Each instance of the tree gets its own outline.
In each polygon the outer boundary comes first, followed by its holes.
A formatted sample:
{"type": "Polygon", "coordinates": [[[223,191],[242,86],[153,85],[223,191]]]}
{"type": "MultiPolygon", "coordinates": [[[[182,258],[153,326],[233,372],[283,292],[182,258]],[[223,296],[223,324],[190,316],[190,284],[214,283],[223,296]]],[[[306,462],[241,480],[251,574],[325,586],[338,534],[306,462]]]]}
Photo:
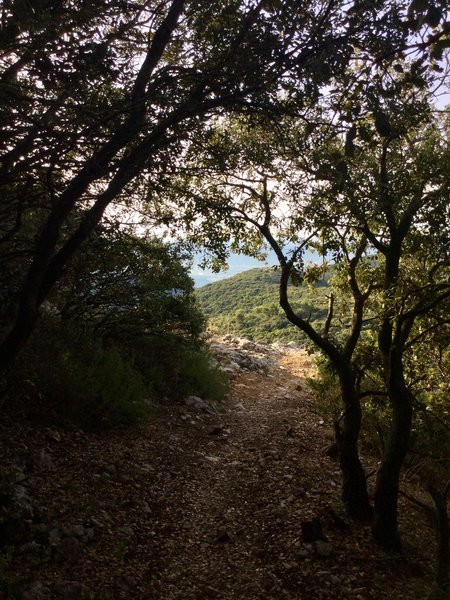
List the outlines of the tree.
{"type": "MultiPolygon", "coordinates": [[[[275,251],[281,266],[280,302],[289,320],[301,328],[330,359],[339,375],[344,403],[344,439],[347,419],[348,458],[354,459],[353,477],[362,499],[366,494],[357,448],[361,416],[359,398],[369,393],[358,389],[365,374],[355,353],[360,337],[365,307],[379,290],[379,311],[375,317],[381,369],[384,389],[376,392],[387,395],[392,409],[391,432],[376,484],[373,532],[375,539],[388,549],[401,549],[397,520],[397,506],[400,471],[407,451],[413,414],[413,397],[404,364],[408,343],[417,318],[434,310],[450,293],[446,275],[448,260],[433,262],[428,268],[429,281],[426,285],[407,273],[405,255],[410,248],[415,252],[413,240],[426,241],[441,251],[448,243],[447,227],[441,222],[448,210],[448,155],[438,127],[431,126],[428,100],[424,91],[428,84],[426,54],[407,62],[398,62],[391,67],[385,62],[380,70],[361,69],[353,62],[345,77],[339,78],[330,103],[309,112],[310,107],[292,105],[292,112],[303,125],[299,127],[295,118],[285,120],[294,131],[283,137],[292,140],[300,130],[306,143],[298,144],[299,159],[291,169],[283,164],[286,154],[284,150],[273,159],[274,140],[283,127],[271,128],[271,145],[253,144],[251,152],[240,154],[246,133],[234,137],[235,154],[223,151],[234,128],[211,135],[219,138],[219,146],[199,168],[199,174],[209,173],[203,186],[200,179],[191,181],[188,194],[195,205],[190,207],[190,214],[217,212],[217,221],[205,220],[206,238],[213,236],[218,249],[230,230],[244,252],[254,251],[259,239],[265,238],[275,251]],[[291,309],[288,296],[288,280],[302,275],[301,254],[305,244],[298,238],[322,230],[323,246],[348,266],[348,283],[354,308],[353,327],[344,345],[330,344],[327,328],[322,335],[291,309]],[[275,182],[297,179],[298,171],[300,182],[295,201],[285,195],[282,202],[275,200],[275,182]],[[364,288],[360,276],[364,269],[373,272],[372,284],[364,288]],[[257,232],[252,241],[249,225],[257,232]],[[221,147],[220,136],[227,141],[221,147]],[[279,215],[288,212],[287,220],[279,215]],[[413,236],[414,225],[419,231],[413,236]]],[[[346,456],[341,436],[341,468],[346,456]]],[[[186,184],[181,182],[178,193],[186,184]]]]}
{"type": "Polygon", "coordinates": [[[448,157],[444,141],[436,130],[428,127],[415,129],[401,121],[402,117],[408,119],[407,111],[394,112],[387,117],[392,122],[395,113],[397,130],[379,132],[377,166],[372,171],[374,178],[372,214],[367,212],[367,195],[360,226],[378,252],[383,266],[382,301],[378,331],[378,347],[381,359],[384,383],[392,408],[392,425],[388,444],[377,476],[373,530],[375,539],[384,545],[395,549],[400,547],[397,522],[397,502],[400,470],[407,452],[413,414],[413,395],[405,371],[404,358],[415,321],[420,315],[429,313],[450,294],[450,289],[445,275],[448,268],[448,258],[443,255],[443,230],[436,236],[436,217],[440,221],[448,210],[448,182],[446,177],[448,157]],[[417,277],[418,273],[408,269],[408,253],[416,253],[421,244],[428,249],[426,282],[417,277]],[[434,253],[430,246],[437,243],[434,253]]]}
{"type": "Polygon", "coordinates": [[[312,281],[323,272],[319,269],[305,269],[302,258],[304,249],[316,239],[320,229],[326,229],[323,221],[319,224],[305,215],[309,183],[304,181],[291,186],[285,180],[297,178],[292,172],[293,164],[283,160],[282,154],[274,142],[269,146],[270,130],[246,128],[245,121],[239,120],[230,124],[221,123],[211,136],[209,146],[204,145],[202,157],[198,151],[191,158],[191,168],[185,177],[181,176],[174,192],[176,196],[183,193],[188,212],[197,217],[193,225],[195,234],[203,241],[210,238],[198,221],[198,215],[203,214],[205,218],[201,225],[215,231],[210,245],[217,250],[219,245],[233,236],[234,244],[247,252],[257,252],[262,239],[272,248],[277,257],[280,269],[279,302],[288,320],[304,333],[327,358],[338,376],[344,414],[335,424],[341,471],[343,475],[342,498],[349,514],[356,519],[367,520],[371,513],[365,473],[358,455],[358,441],[362,417],[358,386],[358,373],[353,358],[363,323],[364,304],[370,293],[370,286],[366,291],[360,288],[356,273],[368,245],[364,234],[357,236],[352,231],[329,227],[321,241],[324,252],[338,245],[342,251],[340,267],[345,271],[352,300],[348,326],[340,328],[338,336],[331,328],[334,305],[331,300],[327,321],[323,329],[310,323],[308,315],[294,309],[289,296],[289,283],[299,284],[305,280],[312,281]]]}
{"type": "Polygon", "coordinates": [[[416,320],[425,315],[432,319],[435,309],[449,296],[448,273],[448,228],[445,223],[449,205],[448,180],[448,145],[444,122],[433,121],[424,91],[417,90],[415,77],[403,76],[400,80],[391,75],[374,81],[374,87],[367,87],[367,96],[359,95],[358,102],[353,101],[342,151],[334,157],[334,176],[329,176],[329,200],[323,210],[330,211],[330,203],[339,198],[337,213],[357,231],[365,235],[372,250],[372,272],[373,292],[367,306],[372,312],[372,326],[377,331],[381,373],[383,381],[380,393],[386,393],[392,408],[391,429],[383,460],[377,476],[373,533],[376,540],[386,547],[397,549],[401,548],[397,522],[397,503],[400,472],[408,447],[414,408],[413,377],[404,370],[414,333],[416,320]]]}
{"type": "Polygon", "coordinates": [[[174,244],[168,245],[157,239],[141,238],[124,229],[104,225],[99,227],[90,242],[83,245],[63,277],[48,298],[50,304],[58,313],[63,321],[71,321],[79,323],[107,340],[123,345],[136,346],[139,339],[155,339],[170,336],[197,339],[204,327],[204,320],[195,303],[193,292],[193,283],[187,271],[189,258],[186,252],[174,244]]]}
{"type": "Polygon", "coordinates": [[[122,426],[145,418],[162,395],[178,400],[189,394],[199,394],[215,399],[227,390],[226,382],[212,361],[200,337],[205,324],[194,298],[193,282],[188,273],[185,253],[174,245],[169,246],[156,239],[144,240],[121,228],[102,226],[97,230],[95,237],[83,246],[47,299],[29,342],[9,372],[9,397],[19,403],[26,395],[31,409],[38,397],[41,410],[89,427],[110,424],[122,426]]]}
{"type": "MultiPolygon", "coordinates": [[[[380,361],[383,388],[374,393],[387,394],[392,408],[391,436],[378,474],[375,496],[374,537],[386,547],[400,549],[397,522],[397,503],[400,472],[407,450],[413,414],[413,396],[404,363],[416,319],[424,315],[432,315],[434,309],[450,295],[447,277],[449,260],[446,251],[449,239],[445,216],[448,212],[448,146],[442,124],[432,124],[426,99],[409,74],[398,83],[389,75],[390,89],[385,88],[386,77],[376,78],[357,98],[351,98],[338,131],[324,137],[323,127],[317,127],[313,137],[309,133],[297,159],[287,164],[285,146],[281,152],[267,144],[268,130],[248,134],[242,121],[226,129],[220,124],[195,178],[195,170],[190,171],[187,195],[195,206],[190,212],[208,215],[204,225],[214,231],[217,245],[232,233],[245,251],[252,251],[252,236],[248,229],[253,227],[253,244],[264,238],[275,251],[281,267],[280,303],[290,321],[305,332],[329,359],[338,374],[344,408],[341,429],[337,429],[341,466],[344,476],[343,497],[351,513],[358,514],[356,504],[367,514],[369,508],[364,476],[358,456],[357,445],[361,422],[360,399],[371,394],[362,386],[366,372],[357,350],[369,301],[373,329],[377,332],[380,361]],[[347,337],[332,339],[330,335],[331,311],[324,332],[318,331],[291,307],[288,294],[288,280],[307,277],[301,259],[302,249],[319,232],[320,247],[334,255],[336,263],[346,274],[348,294],[353,308],[352,322],[347,337]],[[408,255],[416,256],[421,245],[425,249],[423,270],[413,267],[408,255]],[[233,158],[222,146],[236,148],[233,158]],[[210,218],[211,212],[217,216],[216,223],[210,218]]],[[[300,130],[289,119],[290,131],[283,139],[293,139],[300,130]]],[[[187,186],[182,180],[176,193],[187,186]]]]}
{"type": "MultiPolygon", "coordinates": [[[[400,471],[407,452],[414,409],[413,376],[405,371],[417,320],[426,316],[433,321],[441,303],[446,301],[450,293],[448,278],[448,240],[449,182],[448,127],[445,120],[434,120],[428,104],[426,73],[420,63],[414,62],[399,69],[399,65],[368,80],[356,82],[354,97],[350,94],[338,113],[343,131],[331,144],[321,145],[319,129],[316,147],[306,154],[310,164],[303,163],[303,170],[316,174],[321,182],[313,188],[318,201],[309,203],[316,221],[329,230],[337,226],[340,231],[352,230],[353,236],[364,235],[367,241],[368,256],[365,260],[369,275],[361,269],[356,279],[360,287],[370,276],[371,290],[365,304],[365,310],[378,337],[379,363],[375,355],[371,359],[381,370],[383,382],[378,394],[387,394],[392,411],[390,436],[377,477],[373,529],[374,538],[384,546],[393,549],[401,549],[397,520],[397,505],[400,471]],[[393,73],[401,71],[400,78],[393,73]]],[[[359,356],[354,357],[362,378],[366,372],[359,356]]],[[[335,249],[342,253],[346,248],[337,239],[335,249]]]]}
{"type": "Polygon", "coordinates": [[[354,50],[377,46],[382,39],[384,51],[401,48],[406,38],[398,9],[383,1],[344,11],[337,0],[325,5],[311,1],[300,6],[292,0],[274,3],[233,1],[208,3],[182,0],[131,3],[112,0],[89,6],[75,2],[45,2],[28,8],[18,0],[3,7],[3,27],[0,37],[2,51],[4,120],[2,166],[0,172],[2,190],[2,262],[16,277],[1,311],[0,371],[5,370],[29,337],[41,305],[75,253],[94,230],[110,203],[145,197],[149,186],[157,194],[191,136],[213,114],[222,114],[231,110],[242,112],[276,110],[282,88],[284,101],[314,103],[324,85],[348,62],[354,50]]]}
{"type": "Polygon", "coordinates": [[[405,370],[416,321],[425,315],[430,318],[450,293],[448,281],[448,227],[445,223],[449,205],[448,180],[448,143],[444,123],[433,123],[422,93],[418,92],[408,79],[398,82],[392,77],[387,81],[382,78],[364,99],[360,95],[357,113],[349,124],[342,153],[335,160],[336,177],[329,177],[329,199],[334,202],[338,192],[340,216],[365,236],[372,249],[374,265],[372,271],[373,291],[371,302],[376,298],[376,316],[372,326],[376,328],[383,385],[391,406],[392,413],[390,434],[376,481],[373,535],[386,548],[401,549],[397,520],[397,505],[400,471],[408,449],[414,408],[413,378],[405,370]]]}

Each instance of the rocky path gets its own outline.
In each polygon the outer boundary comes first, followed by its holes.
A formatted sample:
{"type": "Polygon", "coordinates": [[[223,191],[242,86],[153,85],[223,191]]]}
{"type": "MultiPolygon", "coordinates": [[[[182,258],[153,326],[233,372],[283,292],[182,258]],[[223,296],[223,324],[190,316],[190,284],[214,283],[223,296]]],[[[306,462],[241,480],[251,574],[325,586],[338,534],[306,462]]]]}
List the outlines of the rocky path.
{"type": "MultiPolygon", "coordinates": [[[[232,398],[222,410],[198,450],[200,461],[188,484],[181,492],[180,534],[170,540],[170,551],[162,573],[157,576],[160,597],[237,598],[282,597],[287,594],[300,593],[294,573],[299,570],[300,520],[315,516],[305,505],[305,499],[318,499],[323,495],[320,486],[322,476],[330,484],[336,477],[333,467],[322,465],[320,473],[315,457],[324,441],[322,431],[317,439],[312,439],[314,429],[320,429],[319,417],[311,414],[311,401],[305,391],[304,379],[291,374],[286,367],[280,365],[268,376],[250,372],[241,374],[235,384],[232,398]]],[[[306,356],[296,360],[300,373],[304,375],[312,369],[306,356]]],[[[305,557],[310,551],[302,549],[305,557]]]]}
{"type": "Polygon", "coordinates": [[[231,600],[326,599],[406,599],[421,598],[411,571],[402,567],[401,573],[390,558],[372,548],[368,530],[339,519],[339,468],[323,454],[331,438],[316,409],[305,379],[313,373],[311,361],[303,351],[288,349],[276,350],[216,340],[216,353],[233,378],[231,396],[216,408],[191,401],[186,406],[169,408],[142,431],[96,434],[16,431],[17,441],[29,451],[24,435],[43,450],[47,460],[20,484],[33,505],[35,528],[40,526],[41,536],[35,535],[34,549],[24,548],[19,572],[29,574],[23,598],[79,598],[164,600],[217,599],[231,600]],[[302,539],[301,523],[319,517],[327,540],[311,544],[302,539]]]}

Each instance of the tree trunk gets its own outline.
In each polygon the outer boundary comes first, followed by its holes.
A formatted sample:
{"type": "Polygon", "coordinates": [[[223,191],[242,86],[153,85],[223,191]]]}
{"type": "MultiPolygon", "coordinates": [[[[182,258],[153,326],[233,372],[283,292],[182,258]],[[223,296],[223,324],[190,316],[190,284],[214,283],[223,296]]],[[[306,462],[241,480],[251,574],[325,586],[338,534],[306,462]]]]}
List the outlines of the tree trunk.
{"type": "Polygon", "coordinates": [[[360,403],[356,393],[353,375],[343,370],[339,372],[339,376],[344,412],[342,420],[342,426],[336,430],[337,442],[339,450],[339,460],[343,478],[342,485],[342,499],[348,513],[351,517],[361,521],[366,521],[371,518],[372,512],[368,494],[366,476],[358,454],[358,442],[361,426],[362,413],[360,403]]]}
{"type": "Polygon", "coordinates": [[[18,314],[13,325],[4,337],[0,344],[0,379],[6,373],[19,352],[25,344],[30,336],[37,317],[37,309],[33,310],[30,306],[21,305],[18,310],[18,314]]]}
{"type": "Polygon", "coordinates": [[[412,399],[403,379],[403,375],[400,367],[400,373],[396,375],[396,382],[388,384],[388,392],[392,403],[393,420],[389,440],[382,463],[378,472],[375,489],[374,518],[372,526],[373,538],[385,548],[394,551],[401,551],[402,547],[398,527],[398,502],[400,471],[407,452],[413,414],[412,399]]]}
{"type": "MultiPolygon", "coordinates": [[[[282,268],[279,291],[280,305],[283,309],[289,321],[295,325],[307,335],[322,351],[328,358],[338,375],[344,412],[342,420],[342,427],[336,427],[336,442],[339,450],[340,466],[343,477],[342,490],[342,498],[348,514],[353,518],[360,520],[368,520],[372,513],[367,490],[367,483],[364,470],[359,458],[358,445],[362,416],[360,403],[356,389],[356,379],[350,363],[354,348],[352,345],[357,339],[361,322],[359,317],[354,324],[350,342],[346,351],[343,351],[324,336],[317,332],[311,324],[297,315],[290,304],[288,297],[288,283],[292,268],[292,263],[287,262],[280,247],[274,239],[268,227],[264,226],[261,231],[277,255],[282,268]]],[[[364,304],[357,304],[362,310],[364,304]]]]}

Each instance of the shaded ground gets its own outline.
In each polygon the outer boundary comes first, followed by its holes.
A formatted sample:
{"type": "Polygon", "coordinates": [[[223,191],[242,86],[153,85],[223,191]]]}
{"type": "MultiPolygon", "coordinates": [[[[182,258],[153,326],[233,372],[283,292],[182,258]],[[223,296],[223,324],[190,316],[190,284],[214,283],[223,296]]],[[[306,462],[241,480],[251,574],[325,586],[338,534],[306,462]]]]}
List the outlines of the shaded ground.
{"type": "Polygon", "coordinates": [[[313,372],[309,357],[300,351],[285,351],[269,375],[243,371],[234,381],[231,394],[213,415],[185,407],[168,408],[144,429],[117,433],[87,434],[80,432],[55,432],[14,426],[7,431],[9,447],[3,450],[4,460],[29,455],[33,448],[44,448],[51,461],[34,470],[24,483],[50,533],[50,541],[31,555],[24,551],[22,558],[12,562],[7,574],[28,573],[30,598],[71,598],[183,600],[198,599],[254,600],[301,599],[423,599],[422,577],[428,574],[430,560],[418,550],[423,525],[417,535],[409,525],[417,520],[414,514],[407,514],[407,562],[400,564],[372,546],[368,529],[338,520],[340,475],[337,466],[323,454],[331,439],[317,412],[304,378],[313,372]],[[319,516],[330,543],[324,557],[302,541],[301,522],[319,516]]]}

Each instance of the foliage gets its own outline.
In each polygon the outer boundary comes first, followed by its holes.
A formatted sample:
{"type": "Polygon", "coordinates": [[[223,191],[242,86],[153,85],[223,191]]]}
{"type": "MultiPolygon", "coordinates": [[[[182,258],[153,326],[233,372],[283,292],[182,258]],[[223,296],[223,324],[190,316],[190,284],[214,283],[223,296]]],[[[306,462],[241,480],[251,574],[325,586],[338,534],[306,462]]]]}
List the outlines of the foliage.
{"type": "Polygon", "coordinates": [[[319,354],[317,354],[315,360],[317,371],[317,376],[308,379],[308,385],[313,390],[315,399],[317,403],[318,409],[323,419],[327,422],[331,424],[339,419],[341,406],[340,401],[340,395],[339,384],[337,380],[336,374],[328,360],[319,354]]]}
{"type": "MultiPolygon", "coordinates": [[[[440,307],[449,298],[448,213],[449,186],[448,123],[434,118],[426,90],[427,74],[423,71],[420,84],[412,75],[418,65],[406,63],[401,75],[393,68],[364,78],[357,67],[346,104],[332,95],[316,109],[313,131],[301,119],[287,118],[274,128],[268,123],[260,138],[241,118],[239,130],[235,122],[218,124],[219,133],[227,131],[246,170],[238,171],[236,162],[229,167],[211,168],[222,154],[214,139],[196,158],[202,176],[185,184],[187,201],[209,216],[215,214],[216,240],[225,237],[236,222],[233,233],[256,244],[263,237],[276,253],[280,264],[280,303],[290,321],[303,331],[331,362],[340,385],[343,404],[342,431],[349,433],[349,464],[357,463],[357,443],[361,422],[361,400],[365,398],[388,399],[388,409],[383,416],[389,425],[376,486],[374,536],[390,548],[400,548],[397,526],[397,494],[401,466],[406,455],[414,412],[415,382],[410,355],[424,329],[448,322],[440,307]],[[289,280],[300,284],[310,276],[302,261],[302,251],[308,244],[320,250],[335,265],[330,305],[323,333],[294,309],[287,285],[289,280]],[[353,314],[345,332],[334,324],[339,323],[345,304],[353,314]],[[275,141],[266,153],[260,152],[271,133],[275,141]]],[[[334,384],[332,377],[323,382],[326,389],[334,384]]],[[[338,434],[342,463],[342,432],[338,434]]]]}
{"type": "Polygon", "coordinates": [[[0,588],[3,592],[7,594],[11,594],[11,598],[14,600],[14,596],[12,592],[14,585],[8,573],[8,568],[11,562],[13,554],[13,547],[3,547],[0,551],[0,588]]]}
{"type": "Polygon", "coordinates": [[[42,398],[62,420],[79,423],[84,427],[119,426],[141,422],[150,416],[158,399],[167,395],[177,399],[189,394],[205,394],[217,399],[226,392],[226,384],[199,341],[204,322],[193,297],[193,284],[183,263],[184,255],[179,248],[165,246],[160,241],[137,238],[123,231],[103,229],[92,243],[85,247],[47,303],[37,328],[11,374],[15,394],[42,398]]]}
{"type": "MultiPolygon", "coordinates": [[[[283,0],[275,2],[169,0],[159,3],[110,1],[91,4],[66,0],[24,8],[24,2],[11,2],[3,9],[0,35],[2,86],[0,249],[0,377],[5,373],[33,332],[41,306],[48,300],[43,326],[60,321],[55,333],[56,367],[71,385],[74,405],[85,395],[115,415],[117,389],[129,407],[147,389],[155,394],[170,380],[181,391],[198,384],[211,365],[197,355],[202,322],[178,254],[127,238],[119,230],[124,207],[137,209],[146,216],[146,225],[163,224],[175,231],[181,222],[194,243],[206,245],[221,262],[230,248],[257,255],[265,239],[280,261],[279,302],[286,316],[328,359],[339,382],[344,411],[339,439],[344,499],[355,513],[370,513],[365,474],[357,453],[362,398],[378,417],[387,417],[390,431],[376,484],[374,534],[386,546],[398,549],[397,512],[398,482],[413,423],[424,441],[428,427],[419,407],[446,405],[447,356],[438,330],[448,327],[449,269],[449,122],[435,120],[428,89],[437,84],[449,46],[448,9],[444,0],[379,0],[350,3],[283,0]],[[319,275],[303,264],[303,251],[310,245],[334,265],[325,323],[309,317],[309,299],[294,295],[319,275]],[[112,234],[99,228],[106,214],[113,221],[112,234]],[[91,395],[77,388],[81,380],[91,388],[91,395]],[[79,347],[64,341],[71,330],[79,347]],[[427,374],[425,386],[416,369],[427,374]],[[431,358],[439,354],[438,369],[431,358]]],[[[218,326],[248,328],[246,335],[268,339],[281,327],[279,306],[262,292],[264,302],[235,311],[218,326]]],[[[319,314],[324,316],[324,297],[318,291],[319,314]]]]}
{"type": "MultiPolygon", "coordinates": [[[[231,333],[254,340],[258,340],[270,343],[277,341],[307,343],[307,338],[286,320],[278,300],[279,271],[268,268],[250,270],[226,279],[207,285],[196,290],[196,297],[208,321],[208,328],[220,334],[231,333]]],[[[322,327],[326,316],[327,304],[327,283],[323,281],[316,286],[291,287],[292,303],[296,310],[309,316],[310,321],[322,327]]]]}
{"type": "Polygon", "coordinates": [[[183,397],[194,394],[214,400],[222,400],[229,390],[228,382],[215,361],[205,348],[190,348],[182,354],[178,371],[171,387],[171,391],[179,396],[183,397]]]}
{"type": "Polygon", "coordinates": [[[72,323],[61,324],[55,317],[48,316],[43,318],[14,372],[16,393],[21,392],[35,397],[40,396],[62,422],[78,424],[86,428],[96,428],[107,425],[120,426],[141,422],[152,414],[148,388],[140,371],[118,346],[104,347],[101,338],[94,338],[92,332],[81,331],[72,323]]]}
{"type": "Polygon", "coordinates": [[[190,169],[185,152],[193,142],[203,140],[213,116],[220,118],[226,114],[279,114],[299,104],[314,105],[331,78],[345,71],[356,47],[367,61],[382,40],[383,51],[396,53],[405,47],[406,31],[402,24],[407,2],[397,7],[384,0],[352,10],[333,3],[326,7],[315,1],[282,0],[273,6],[263,2],[213,0],[209,2],[174,0],[130,3],[117,0],[95,3],[64,1],[54,3],[45,1],[25,9],[23,2],[9,2],[3,10],[0,40],[3,85],[0,98],[2,118],[0,186],[2,195],[0,222],[0,262],[3,272],[13,274],[0,307],[0,370],[4,371],[31,335],[39,309],[76,254],[102,220],[107,208],[114,203],[113,219],[119,224],[125,207],[139,208],[150,228],[157,222],[173,226],[173,216],[180,208],[179,198],[166,205],[164,192],[178,168],[190,169]]]}
{"type": "Polygon", "coordinates": [[[79,321],[95,330],[98,334],[125,345],[129,342],[138,347],[139,341],[147,336],[155,338],[172,333],[180,336],[195,337],[203,330],[204,324],[202,315],[196,307],[193,292],[193,283],[187,272],[188,256],[180,246],[166,244],[154,238],[141,238],[123,229],[104,227],[98,229],[95,236],[80,250],[61,284],[49,298],[49,303],[55,305],[63,320],[79,321]]]}

